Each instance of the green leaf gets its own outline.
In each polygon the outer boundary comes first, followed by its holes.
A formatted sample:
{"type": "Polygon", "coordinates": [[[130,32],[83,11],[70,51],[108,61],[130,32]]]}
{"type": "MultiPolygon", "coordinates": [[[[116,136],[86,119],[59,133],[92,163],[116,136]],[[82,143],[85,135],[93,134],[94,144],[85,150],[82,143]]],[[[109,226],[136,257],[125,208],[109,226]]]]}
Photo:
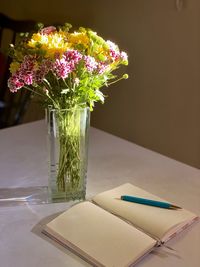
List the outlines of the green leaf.
{"type": "Polygon", "coordinates": [[[102,54],[98,54],[97,57],[100,61],[104,61],[108,58],[106,56],[102,54]]]}
{"type": "Polygon", "coordinates": [[[103,104],[104,101],[104,96],[102,92],[98,90],[97,89],[95,93],[96,95],[103,104]]]}

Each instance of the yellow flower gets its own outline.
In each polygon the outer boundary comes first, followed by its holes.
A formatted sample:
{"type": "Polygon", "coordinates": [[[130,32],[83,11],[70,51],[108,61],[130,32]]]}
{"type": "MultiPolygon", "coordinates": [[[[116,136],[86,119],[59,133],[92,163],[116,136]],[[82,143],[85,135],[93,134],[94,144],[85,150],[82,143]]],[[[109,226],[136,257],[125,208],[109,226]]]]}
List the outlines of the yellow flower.
{"type": "Polygon", "coordinates": [[[38,33],[34,34],[33,33],[32,39],[28,42],[28,46],[37,49],[42,50],[46,52],[45,57],[54,57],[54,54],[57,53],[63,54],[69,47],[69,44],[67,40],[67,33],[62,31],[58,31],[60,32],[54,32],[48,35],[38,33]]]}
{"type": "Polygon", "coordinates": [[[13,74],[19,69],[20,65],[21,64],[17,62],[13,62],[10,64],[10,68],[9,69],[12,74],[13,74]]]}
{"type": "Polygon", "coordinates": [[[28,46],[33,47],[35,47],[36,43],[40,43],[42,39],[42,38],[41,34],[37,33],[36,33],[32,35],[32,39],[28,42],[28,46]]]}
{"type": "Polygon", "coordinates": [[[84,32],[76,32],[69,34],[69,35],[68,39],[71,44],[73,45],[82,44],[86,49],[89,45],[89,41],[90,42],[88,37],[86,33],[84,32]]]}

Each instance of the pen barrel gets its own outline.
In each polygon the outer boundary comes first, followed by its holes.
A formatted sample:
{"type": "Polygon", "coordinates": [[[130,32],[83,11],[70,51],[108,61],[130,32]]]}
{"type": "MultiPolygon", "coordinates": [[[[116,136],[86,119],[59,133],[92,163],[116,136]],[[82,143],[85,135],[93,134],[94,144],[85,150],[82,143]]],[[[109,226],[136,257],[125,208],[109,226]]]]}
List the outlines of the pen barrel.
{"type": "Polygon", "coordinates": [[[171,206],[171,204],[166,202],[156,201],[157,200],[152,200],[141,198],[130,196],[121,196],[121,199],[129,202],[133,202],[135,203],[147,205],[152,206],[164,208],[169,209],[171,206]]]}

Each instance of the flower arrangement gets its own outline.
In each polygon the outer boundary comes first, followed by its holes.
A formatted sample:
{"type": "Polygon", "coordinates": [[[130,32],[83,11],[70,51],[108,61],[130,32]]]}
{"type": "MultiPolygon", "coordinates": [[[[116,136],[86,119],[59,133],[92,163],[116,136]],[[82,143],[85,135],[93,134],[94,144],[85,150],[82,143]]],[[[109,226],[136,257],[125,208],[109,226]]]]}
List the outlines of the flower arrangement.
{"type": "Polygon", "coordinates": [[[117,80],[117,76],[111,73],[121,65],[127,65],[128,61],[127,54],[119,49],[117,45],[110,41],[106,41],[91,30],[81,27],[76,31],[70,32],[71,24],[66,24],[62,27],[57,27],[52,26],[44,28],[41,26],[37,32],[32,34],[23,34],[21,39],[15,46],[11,45],[10,54],[13,60],[10,66],[11,76],[8,81],[8,86],[11,92],[17,92],[21,87],[41,96],[47,105],[51,105],[55,108],[61,109],[70,108],[82,104],[89,106],[92,111],[95,102],[98,101],[104,102],[104,94],[99,90],[103,85],[107,86],[119,80],[128,78],[127,73],[117,80]]]}
{"type": "MultiPolygon", "coordinates": [[[[51,106],[50,112],[56,111],[55,116],[57,120],[56,128],[58,132],[55,136],[58,136],[59,152],[54,153],[58,155],[58,162],[55,162],[55,156],[53,156],[54,163],[49,162],[53,169],[51,173],[52,178],[50,184],[56,179],[56,192],[62,192],[69,191],[71,194],[65,199],[84,198],[84,186],[83,182],[86,171],[85,164],[87,160],[85,159],[87,148],[83,148],[81,143],[87,136],[86,132],[88,127],[82,128],[84,124],[82,121],[84,116],[81,115],[81,109],[88,109],[93,110],[94,103],[98,101],[104,102],[104,96],[100,89],[103,85],[107,86],[120,80],[128,78],[126,73],[119,78],[112,73],[121,65],[128,65],[128,58],[126,53],[119,50],[119,47],[111,41],[106,41],[90,29],[80,28],[76,31],[70,32],[71,24],[66,24],[57,28],[53,26],[47,27],[40,26],[37,32],[22,34],[20,40],[15,46],[11,44],[10,55],[13,59],[10,68],[11,75],[8,81],[8,86],[11,92],[15,93],[22,88],[42,97],[43,102],[47,107],[51,106]]],[[[82,143],[87,144],[87,140],[82,143]]]]}

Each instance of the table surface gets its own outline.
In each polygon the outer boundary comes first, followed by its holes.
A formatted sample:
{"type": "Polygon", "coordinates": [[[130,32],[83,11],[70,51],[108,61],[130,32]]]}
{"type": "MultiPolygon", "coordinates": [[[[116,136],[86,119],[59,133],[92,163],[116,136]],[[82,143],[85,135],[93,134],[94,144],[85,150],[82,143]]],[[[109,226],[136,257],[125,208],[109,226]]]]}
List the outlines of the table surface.
{"type": "MultiPolygon", "coordinates": [[[[194,168],[109,134],[91,127],[90,132],[88,173],[87,184],[87,197],[89,198],[100,192],[113,188],[127,182],[131,183],[194,212],[200,216],[200,170],[194,168]]],[[[11,206],[12,207],[0,206],[0,266],[9,267],[33,267],[37,266],[46,267],[68,267],[91,266],[71,252],[52,242],[41,233],[41,222],[43,222],[52,215],[64,211],[73,204],[69,203],[11,206]]],[[[47,185],[48,175],[47,166],[46,129],[44,121],[38,121],[6,129],[0,130],[0,187],[19,187],[47,185]]],[[[135,266],[140,267],[200,267],[200,222],[196,224],[166,244],[175,250],[170,250],[165,247],[160,248],[151,253],[135,266]]]]}

